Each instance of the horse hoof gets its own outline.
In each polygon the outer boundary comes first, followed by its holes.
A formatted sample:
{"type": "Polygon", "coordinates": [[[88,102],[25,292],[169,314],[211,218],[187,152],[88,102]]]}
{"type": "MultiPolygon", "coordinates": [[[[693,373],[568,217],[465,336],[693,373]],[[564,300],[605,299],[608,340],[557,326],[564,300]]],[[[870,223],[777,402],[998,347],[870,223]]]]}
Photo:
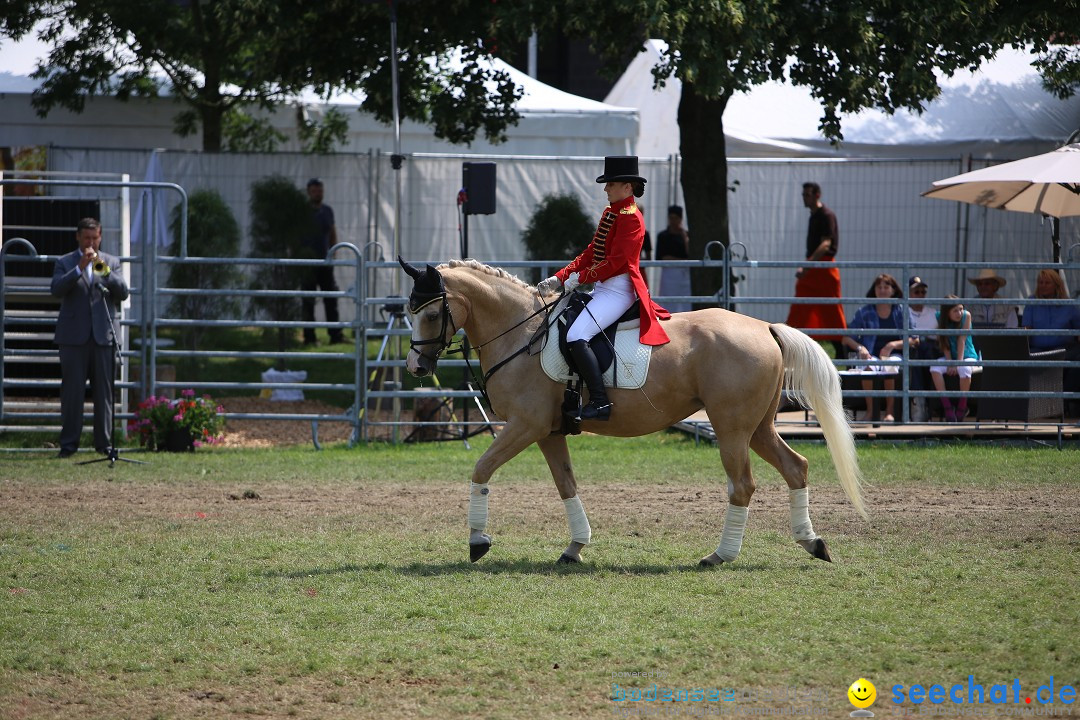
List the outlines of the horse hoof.
{"type": "Polygon", "coordinates": [[[725,562],[715,552],[703,558],[698,563],[699,567],[713,567],[721,565],[725,562]]]}
{"type": "Polygon", "coordinates": [[[557,559],[557,564],[563,565],[566,564],[578,564],[582,561],[580,559],[564,553],[557,559]]]}
{"type": "Polygon", "coordinates": [[[469,543],[470,561],[471,562],[475,563],[489,551],[491,546],[491,538],[485,535],[485,542],[479,543],[469,543]]]}
{"type": "Polygon", "coordinates": [[[811,553],[815,558],[831,563],[832,559],[826,544],[822,538],[817,538],[814,543],[811,553]]]}

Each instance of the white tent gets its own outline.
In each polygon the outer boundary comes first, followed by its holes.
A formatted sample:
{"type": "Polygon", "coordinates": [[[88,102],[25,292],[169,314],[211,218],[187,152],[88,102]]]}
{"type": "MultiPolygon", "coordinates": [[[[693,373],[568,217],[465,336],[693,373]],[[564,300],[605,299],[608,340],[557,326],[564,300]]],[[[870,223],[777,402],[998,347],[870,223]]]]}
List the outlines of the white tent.
{"type": "MultiPolygon", "coordinates": [[[[29,101],[39,82],[29,77],[38,58],[43,58],[49,49],[31,36],[19,42],[0,39],[0,137],[6,146],[50,145],[67,147],[201,149],[200,137],[180,138],[172,132],[173,116],[182,108],[174,98],[162,97],[121,102],[109,97],[90,97],[82,115],[56,109],[45,118],[38,118],[29,101]]],[[[481,137],[467,148],[436,139],[428,126],[413,122],[402,123],[402,151],[555,156],[597,156],[632,153],[638,130],[637,110],[588,100],[550,87],[496,59],[494,69],[506,71],[525,93],[516,106],[522,119],[507,131],[508,141],[494,146],[481,137]]],[[[372,115],[360,112],[362,97],[339,93],[327,103],[315,97],[305,98],[301,107],[284,107],[268,116],[275,127],[289,138],[278,148],[283,151],[301,150],[297,135],[298,116],[303,113],[317,116],[333,106],[345,113],[349,121],[348,141],[339,151],[366,152],[370,149],[389,151],[393,150],[393,128],[376,121],[372,115]]]]}
{"type": "MultiPolygon", "coordinates": [[[[873,109],[842,117],[843,144],[834,149],[817,128],[823,109],[806,88],[772,81],[732,97],[725,112],[724,127],[729,157],[811,157],[958,158],[968,154],[981,159],[1012,159],[1047,151],[1063,143],[1080,125],[1080,97],[1062,101],[1042,89],[1037,72],[1031,66],[1032,55],[1024,50],[1005,49],[973,73],[964,71],[940,80],[942,92],[921,115],[904,110],[891,115],[873,109]]],[[[640,109],[641,123],[637,148],[639,156],[666,156],[680,151],[677,113],[682,82],[672,77],[660,91],[653,90],[652,70],[666,44],[658,40],[649,41],[607,96],[604,102],[640,109]]]]}

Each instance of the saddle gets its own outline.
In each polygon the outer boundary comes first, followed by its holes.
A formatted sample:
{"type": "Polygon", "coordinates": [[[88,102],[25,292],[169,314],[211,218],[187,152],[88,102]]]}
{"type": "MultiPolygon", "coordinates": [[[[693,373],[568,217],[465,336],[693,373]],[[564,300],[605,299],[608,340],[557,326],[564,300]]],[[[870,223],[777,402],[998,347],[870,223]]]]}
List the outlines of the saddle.
{"type": "MultiPolygon", "coordinates": [[[[639,322],[640,302],[636,301],[615,323],[591,339],[590,344],[596,357],[607,387],[636,388],[642,386],[648,373],[651,347],[640,343],[639,334],[639,322]]],[[[569,328],[580,313],[586,311],[587,303],[593,298],[589,295],[575,292],[560,301],[553,312],[560,318],[549,329],[546,337],[542,339],[541,365],[550,378],[559,382],[569,382],[578,380],[578,370],[570,354],[566,337],[569,328]]]]}

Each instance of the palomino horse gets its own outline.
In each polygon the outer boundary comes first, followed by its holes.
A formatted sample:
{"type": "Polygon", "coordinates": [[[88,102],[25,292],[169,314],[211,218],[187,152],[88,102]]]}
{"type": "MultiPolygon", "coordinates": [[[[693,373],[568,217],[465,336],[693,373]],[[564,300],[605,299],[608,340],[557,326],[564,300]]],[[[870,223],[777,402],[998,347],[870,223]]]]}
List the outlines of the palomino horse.
{"type": "MultiPolygon", "coordinates": [[[[799,330],[719,309],[675,314],[664,326],[672,342],[655,348],[643,388],[610,390],[614,408],[609,422],[584,421],[584,431],[625,438],[660,431],[704,408],[714,429],[727,478],[729,502],[718,549],[700,560],[704,566],[734,561],[741,549],[750,499],[755,490],[748,450],[752,449],[780,472],[789,487],[791,526],[796,542],[818,559],[832,561],[825,542],[815,534],[808,513],[808,462],[779,438],[773,423],[784,388],[814,412],[825,436],[843,489],[861,516],[866,516],[860,489],[861,480],[852,435],[843,411],[838,373],[821,347],[799,330]]],[[[415,283],[408,304],[413,330],[407,368],[415,376],[429,376],[459,327],[464,329],[488,374],[487,391],[493,410],[506,424],[473,469],[469,503],[470,557],[474,562],[488,551],[492,542],[486,531],[490,479],[498,468],[535,442],[542,450],[568,514],[571,541],[558,562],[579,562],[581,549],[590,542],[591,529],[577,490],[565,436],[560,433],[563,386],[545,376],[538,356],[525,349],[543,322],[544,301],[535,288],[503,271],[467,259],[422,270],[400,261],[415,283]]]]}

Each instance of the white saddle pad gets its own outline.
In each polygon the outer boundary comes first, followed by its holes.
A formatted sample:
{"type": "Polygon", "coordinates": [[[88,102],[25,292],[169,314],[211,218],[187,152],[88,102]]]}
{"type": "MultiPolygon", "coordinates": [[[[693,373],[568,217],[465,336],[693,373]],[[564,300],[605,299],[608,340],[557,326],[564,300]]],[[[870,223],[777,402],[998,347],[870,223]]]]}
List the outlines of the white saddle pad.
{"type": "MultiPolygon", "coordinates": [[[[604,387],[613,387],[635,389],[643,386],[647,377],[651,358],[652,346],[642,344],[639,339],[639,329],[640,321],[637,320],[620,325],[615,337],[615,357],[611,365],[604,374],[604,387]]],[[[541,365],[547,376],[558,382],[563,383],[575,378],[560,351],[557,324],[550,328],[541,353],[541,365]]],[[[557,312],[561,311],[566,299],[556,308],[557,312]]]]}

